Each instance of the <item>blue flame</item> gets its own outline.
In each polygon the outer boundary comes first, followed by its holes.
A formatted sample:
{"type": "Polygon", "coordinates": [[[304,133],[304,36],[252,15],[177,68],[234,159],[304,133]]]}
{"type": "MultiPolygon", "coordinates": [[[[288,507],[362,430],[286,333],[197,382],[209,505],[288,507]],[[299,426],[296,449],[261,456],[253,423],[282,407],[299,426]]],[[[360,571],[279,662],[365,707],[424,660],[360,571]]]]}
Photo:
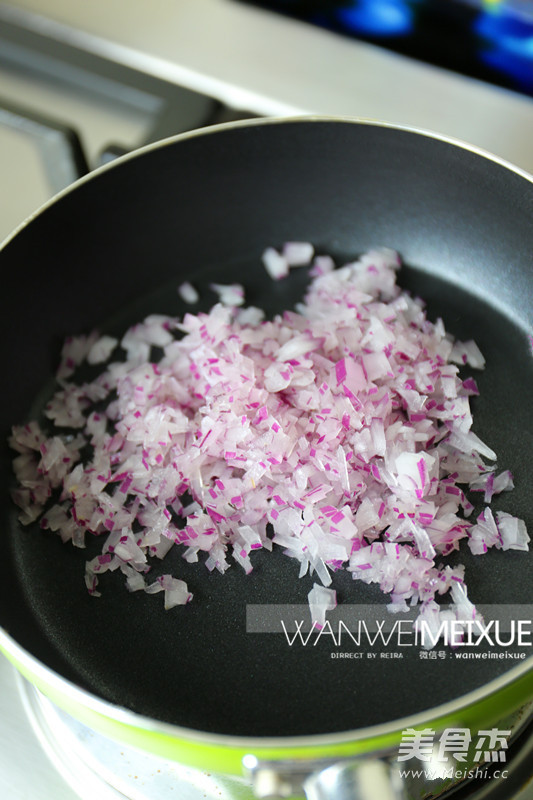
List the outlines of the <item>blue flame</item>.
{"type": "Polygon", "coordinates": [[[410,33],[414,27],[413,13],[407,0],[356,0],[351,7],[338,9],[336,14],[340,22],[348,28],[360,34],[374,36],[398,36],[410,33]]]}
{"type": "Polygon", "coordinates": [[[486,64],[515,79],[521,85],[531,88],[533,84],[533,24],[531,20],[510,13],[500,6],[479,15],[476,21],[475,32],[484,40],[485,44],[480,52],[480,56],[486,64]]]}

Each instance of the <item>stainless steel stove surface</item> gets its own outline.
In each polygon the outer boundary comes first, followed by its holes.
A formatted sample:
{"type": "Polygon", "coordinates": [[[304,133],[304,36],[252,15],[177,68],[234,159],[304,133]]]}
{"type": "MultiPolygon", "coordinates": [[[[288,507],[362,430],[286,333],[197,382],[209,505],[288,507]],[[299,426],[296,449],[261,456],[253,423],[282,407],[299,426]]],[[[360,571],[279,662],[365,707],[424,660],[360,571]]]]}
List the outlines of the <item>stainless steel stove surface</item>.
{"type": "MultiPolygon", "coordinates": [[[[437,131],[481,146],[533,172],[533,100],[520,94],[448,72],[234,0],[155,0],[132,3],[125,0],[15,0],[0,7],[0,241],[53,194],[85,171],[118,154],[164,136],[219,121],[257,115],[328,114],[370,117],[437,131]]],[[[121,768],[110,775],[108,762],[103,765],[96,738],[16,680],[13,668],[0,656],[0,797],[12,800],[77,800],[90,797],[150,800],[217,798],[244,800],[250,791],[240,783],[159,764],[141,755],[129,771],[127,762],[133,755],[119,748],[121,768]]],[[[521,779],[512,784],[512,793],[496,795],[494,786],[477,787],[475,796],[533,798],[533,790],[521,779]]],[[[522,750],[521,765],[531,762],[531,736],[529,746],[522,750]]]]}
{"type": "Polygon", "coordinates": [[[81,800],[118,800],[125,797],[131,800],[165,800],[172,797],[181,800],[197,800],[200,796],[206,800],[252,800],[251,790],[244,779],[230,778],[187,768],[133,749],[94,732],[59,709],[20,676],[17,681],[21,701],[34,733],[54,767],[81,800]]]}

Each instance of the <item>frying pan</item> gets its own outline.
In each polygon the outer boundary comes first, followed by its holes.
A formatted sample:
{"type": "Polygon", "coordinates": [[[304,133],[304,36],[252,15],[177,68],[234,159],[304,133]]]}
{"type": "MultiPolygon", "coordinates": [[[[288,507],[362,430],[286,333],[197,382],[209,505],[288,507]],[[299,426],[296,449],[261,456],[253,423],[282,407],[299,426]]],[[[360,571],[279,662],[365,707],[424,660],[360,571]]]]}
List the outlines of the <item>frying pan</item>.
{"type": "MultiPolygon", "coordinates": [[[[532,530],[531,482],[533,361],[528,338],[533,323],[533,182],[529,175],[475,148],[428,133],[362,120],[307,118],[230,124],[178,136],[128,155],[84,178],[50,202],[8,240],[0,253],[3,392],[1,415],[3,443],[12,425],[34,417],[50,392],[63,337],[95,329],[116,334],[148,313],[182,314],[191,309],[181,302],[175,287],[187,278],[199,288],[205,310],[216,300],[209,283],[243,282],[249,301],[272,314],[291,307],[302,297],[309,276],[300,269],[283,281],[271,281],[260,263],[261,251],[289,240],[313,241],[318,252],[332,253],[340,262],[381,244],[399,251],[404,262],[398,282],[426,300],[430,319],[442,317],[451,333],[462,339],[474,338],[487,359],[486,371],[476,376],[481,394],[473,402],[476,433],[498,453],[500,465],[514,472],[516,490],[499,497],[494,506],[524,519],[532,530]]],[[[284,635],[246,632],[247,606],[306,603],[313,579],[297,580],[298,566],[280,551],[256,553],[251,576],[235,565],[224,575],[185,562],[175,547],[163,566],[189,583],[195,602],[164,612],[160,598],[128,593],[120,580],[102,580],[102,597],[89,597],[83,582],[84,563],[98,543],[90,542],[86,552],[62,545],[58,537],[35,528],[22,528],[9,498],[12,452],[2,451],[2,552],[0,612],[2,650],[28,679],[70,713],[107,735],[191,765],[240,774],[245,754],[272,761],[316,759],[328,761],[397,746],[403,728],[454,725],[489,728],[533,699],[533,661],[528,648],[524,661],[491,659],[474,661],[421,659],[416,649],[403,659],[331,659],[329,642],[306,648],[289,647],[284,635]]],[[[476,558],[463,547],[456,560],[465,564],[471,600],[480,605],[528,604],[532,595],[531,554],[498,550],[476,558]]],[[[377,588],[354,582],[348,573],[335,575],[335,585],[341,604],[381,604],[386,601],[377,588]]]]}

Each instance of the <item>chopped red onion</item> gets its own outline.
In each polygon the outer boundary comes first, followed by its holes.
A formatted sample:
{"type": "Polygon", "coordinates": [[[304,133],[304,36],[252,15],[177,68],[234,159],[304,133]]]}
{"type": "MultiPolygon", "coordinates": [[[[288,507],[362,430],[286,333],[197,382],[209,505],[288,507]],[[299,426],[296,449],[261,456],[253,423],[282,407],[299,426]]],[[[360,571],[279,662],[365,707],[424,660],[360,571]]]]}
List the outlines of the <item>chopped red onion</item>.
{"type": "MultiPolygon", "coordinates": [[[[262,263],[274,279],[284,277],[292,266],[310,264],[311,285],[298,307],[268,321],[257,307],[239,308],[245,296],[241,285],[211,285],[221,300],[208,313],[186,314],[182,320],[154,314],[130,329],[121,340],[126,361],[109,363],[94,382],[78,384],[66,380],[83,359],[97,364],[114,352],[116,340],[94,334],[67,340],[58,374],[60,388],[44,410],[52,429],[44,432],[36,421],[14,428],[10,444],[18,452],[13,464],[19,486],[12,492],[24,525],[34,521],[82,548],[86,531],[106,538],[101,554],[87,563],[86,584],[95,595],[100,573],[120,570],[130,591],[165,592],[165,608],[189,602],[192,596],[184,582],[168,574],[146,583],[155,558],[162,559],[175,544],[191,564],[203,553],[207,569],[227,570],[230,557],[248,573],[253,569],[253,551],[278,545],[300,564],[300,575],[318,576],[308,598],[314,623],[323,627],[327,610],[335,608],[334,573],[343,567],[364,583],[377,583],[390,598],[389,610],[397,612],[419,604],[420,617],[438,630],[445,613],[461,620],[476,612],[466,593],[463,567],[445,566],[443,560],[464,538],[475,555],[492,548],[527,550],[529,539],[524,522],[499,510],[494,517],[489,506],[495,494],[514,488],[510,472],[495,473],[496,453],[473,432],[469,397],[479,392],[472,378],[460,379],[457,363],[483,368],[485,361],[474,342],[454,342],[441,323],[428,321],[422,302],[397,287],[398,254],[389,250],[373,251],[337,269],[330,256],[315,255],[311,244],[290,241],[280,251],[267,247],[262,263]],[[467,488],[483,493],[486,508],[470,522],[473,507],[464,493],[467,488]],[[451,612],[441,611],[434,598],[451,593],[451,612]],[[153,346],[164,351],[157,364],[152,361],[153,346]]],[[[178,289],[185,301],[196,302],[197,295],[186,281],[178,289]]]]}
{"type": "Polygon", "coordinates": [[[312,590],[308,594],[308,598],[311,615],[311,619],[315,627],[322,628],[325,623],[327,611],[332,611],[337,607],[336,594],[334,590],[328,589],[315,583],[312,590]]]}
{"type": "Polygon", "coordinates": [[[289,263],[285,257],[272,247],[268,247],[264,252],[262,256],[262,260],[266,270],[272,278],[277,280],[286,277],[289,273],[289,263]]]}
{"type": "Polygon", "coordinates": [[[181,298],[186,302],[190,304],[197,303],[200,297],[198,292],[194,286],[188,281],[183,281],[178,287],[178,292],[181,298]]]}
{"type": "Polygon", "coordinates": [[[82,363],[88,355],[95,343],[98,337],[95,332],[87,336],[83,335],[75,337],[68,337],[65,341],[61,353],[61,360],[56,375],[58,382],[69,377],[74,373],[76,367],[82,363]]]}
{"type": "Polygon", "coordinates": [[[234,283],[234,284],[225,285],[216,283],[211,283],[210,288],[218,294],[219,300],[223,305],[230,306],[241,306],[245,301],[244,288],[239,284],[234,283]]]}
{"type": "Polygon", "coordinates": [[[91,347],[87,355],[87,362],[90,364],[98,364],[106,362],[110,357],[113,351],[118,344],[118,340],[110,336],[104,335],[99,338],[91,347]]]}
{"type": "Polygon", "coordinates": [[[314,255],[314,248],[312,244],[307,242],[287,242],[283,245],[282,254],[286,261],[289,267],[299,267],[309,265],[314,255]]]}

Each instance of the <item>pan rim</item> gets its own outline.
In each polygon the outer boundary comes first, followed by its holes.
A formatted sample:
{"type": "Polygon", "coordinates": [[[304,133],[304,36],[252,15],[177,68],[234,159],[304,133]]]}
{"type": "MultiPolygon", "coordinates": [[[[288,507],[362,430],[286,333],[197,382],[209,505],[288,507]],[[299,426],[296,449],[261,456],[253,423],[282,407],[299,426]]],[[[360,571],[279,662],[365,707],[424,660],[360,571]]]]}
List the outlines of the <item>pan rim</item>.
{"type": "MultiPolygon", "coordinates": [[[[16,641],[5,628],[0,626],[0,651],[46,684],[74,703],[109,719],[146,732],[180,738],[202,745],[238,748],[298,748],[334,746],[388,736],[408,727],[416,727],[438,718],[448,716],[480,702],[510,686],[533,670],[533,655],[486,684],[452,700],[418,713],[379,724],[335,733],[269,737],[243,736],[206,732],[151,718],[105,700],[65,678],[42,662],[16,641]]],[[[478,146],[457,138],[426,129],[394,123],[390,121],[351,116],[319,115],[274,116],[241,120],[219,124],[178,134],[141,147],[93,170],[50,198],[17,226],[0,244],[0,252],[36,218],[59,200],[102,173],[115,168],[128,161],[177,142],[233,129],[261,127],[274,124],[303,124],[326,123],[363,125],[395,130],[436,140],[473,153],[506,169],[533,184],[533,175],[517,165],[478,146]]]]}
{"type": "Polygon", "coordinates": [[[144,145],[90,171],[54,195],[37,208],[14,228],[0,244],[0,252],[27,226],[56,202],[86,183],[132,159],[142,156],[148,152],[157,150],[164,146],[170,146],[177,142],[234,129],[260,127],[278,124],[297,124],[331,123],[382,128],[395,130],[424,137],[445,143],[473,153],[497,164],[523,178],[533,184],[533,174],[506,159],[465,140],[425,128],[400,124],[387,120],[344,115],[301,114],[288,116],[271,116],[239,120],[211,125],[206,127],[184,132],[144,145]]]}
{"type": "MultiPolygon", "coordinates": [[[[0,651],[12,658],[18,670],[19,665],[33,676],[77,705],[113,721],[142,731],[184,740],[200,745],[248,749],[282,748],[287,749],[327,747],[387,737],[407,728],[417,728],[437,719],[449,717],[484,701],[516,683],[521,678],[533,672],[533,656],[531,656],[488,683],[450,701],[414,714],[376,725],[333,733],[258,737],[207,732],[151,718],[122,706],[116,705],[77,685],[50,668],[18,643],[4,628],[0,626],[0,651]]],[[[524,697],[524,703],[530,698],[524,697]]]]}

